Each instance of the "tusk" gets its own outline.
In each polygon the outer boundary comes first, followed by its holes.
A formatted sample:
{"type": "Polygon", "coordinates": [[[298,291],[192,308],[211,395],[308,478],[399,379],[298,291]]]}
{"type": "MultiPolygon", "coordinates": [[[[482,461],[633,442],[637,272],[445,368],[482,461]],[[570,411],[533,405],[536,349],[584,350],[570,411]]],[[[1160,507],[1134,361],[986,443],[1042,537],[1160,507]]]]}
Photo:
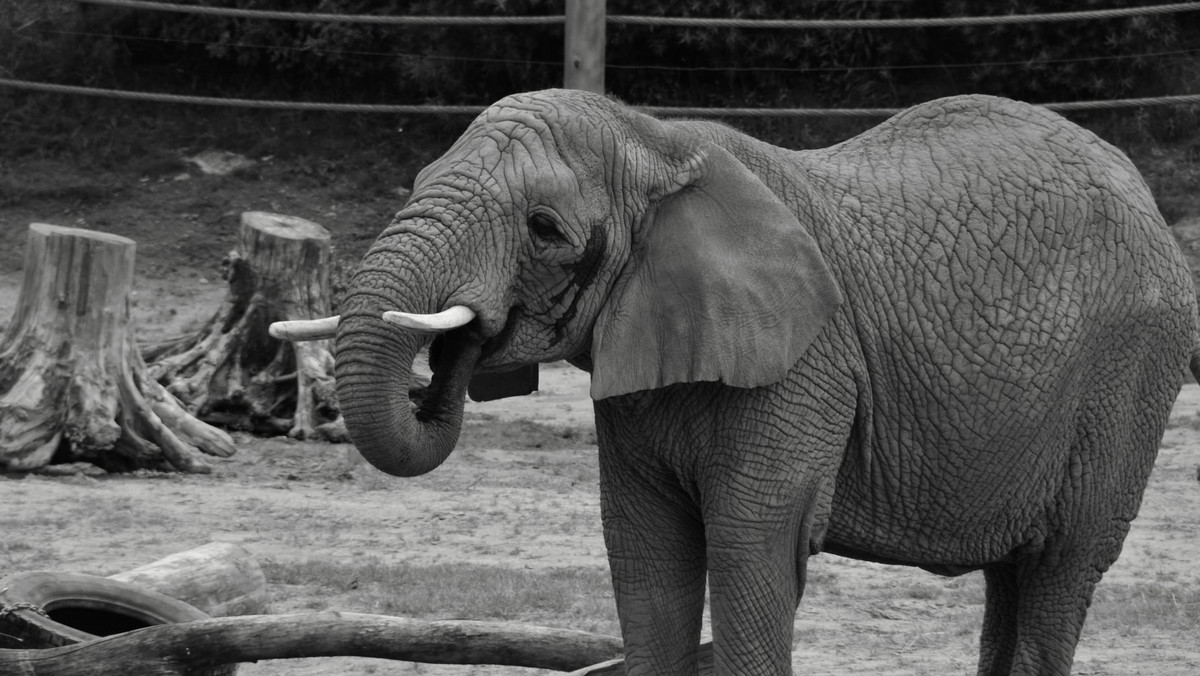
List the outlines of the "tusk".
{"type": "Polygon", "coordinates": [[[331,339],[335,337],[340,317],[333,316],[325,318],[313,320],[280,321],[271,323],[268,329],[269,334],[276,339],[299,342],[331,339]]]}
{"type": "Polygon", "coordinates": [[[475,312],[465,306],[457,305],[436,314],[414,314],[396,311],[388,311],[383,313],[383,320],[414,331],[429,333],[442,333],[463,326],[471,322],[476,316],[475,312]]]}

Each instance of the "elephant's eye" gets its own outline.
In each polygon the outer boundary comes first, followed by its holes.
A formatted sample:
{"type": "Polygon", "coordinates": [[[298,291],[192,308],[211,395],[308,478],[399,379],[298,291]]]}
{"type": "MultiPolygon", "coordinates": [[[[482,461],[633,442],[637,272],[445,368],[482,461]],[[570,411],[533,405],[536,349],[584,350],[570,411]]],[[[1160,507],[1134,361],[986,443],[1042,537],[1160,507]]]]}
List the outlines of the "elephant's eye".
{"type": "Polygon", "coordinates": [[[549,244],[556,244],[564,242],[565,238],[560,230],[556,221],[553,216],[543,212],[538,211],[531,214],[528,219],[528,228],[534,240],[549,244]]]}

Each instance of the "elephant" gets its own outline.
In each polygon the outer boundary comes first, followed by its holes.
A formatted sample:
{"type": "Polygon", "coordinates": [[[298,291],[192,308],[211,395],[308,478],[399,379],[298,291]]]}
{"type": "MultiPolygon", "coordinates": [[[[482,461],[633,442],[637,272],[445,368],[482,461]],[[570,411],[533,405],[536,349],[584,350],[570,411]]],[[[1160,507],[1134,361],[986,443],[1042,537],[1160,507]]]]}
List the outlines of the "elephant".
{"type": "Polygon", "coordinates": [[[589,91],[549,90],[511,95],[485,109],[446,152],[416,175],[411,197],[366,252],[345,293],[340,316],[275,332],[295,339],[335,338],[337,394],[353,444],[370,463],[390,475],[413,476],[435,469],[456,446],[470,378],[563,359],[589,373],[597,429],[602,523],[629,674],[695,674],[706,589],[710,597],[713,672],[739,675],[790,674],[793,627],[810,557],[820,552],[923,569],[949,577],[982,570],[987,588],[978,674],[1067,674],[1095,586],[1118,555],[1148,480],[1170,409],[1187,373],[1200,371],[1196,299],[1187,266],[1140,173],[1120,150],[1052,111],[1004,98],[967,94],[919,104],[831,148],[797,150],[779,148],[716,122],[659,119],[589,91]],[[419,406],[407,397],[413,359],[426,346],[434,377],[419,406]]]}

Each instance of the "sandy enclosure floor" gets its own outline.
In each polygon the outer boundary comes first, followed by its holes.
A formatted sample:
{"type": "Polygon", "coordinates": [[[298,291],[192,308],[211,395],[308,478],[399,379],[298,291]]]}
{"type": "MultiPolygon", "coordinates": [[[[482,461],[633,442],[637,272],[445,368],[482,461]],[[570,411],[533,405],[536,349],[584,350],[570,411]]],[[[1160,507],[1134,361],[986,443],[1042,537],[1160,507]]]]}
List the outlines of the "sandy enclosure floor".
{"type": "MultiPolygon", "coordinates": [[[[239,436],[239,455],[221,462],[212,476],[150,475],[93,478],[28,476],[0,478],[1,525],[10,547],[0,546],[0,567],[7,571],[46,568],[109,575],[212,540],[241,543],[261,561],[285,562],[324,559],[352,562],[372,557],[384,562],[430,566],[453,561],[534,571],[565,567],[607,568],[600,526],[595,449],[585,432],[592,423],[586,375],[562,364],[542,372],[542,391],[527,398],[470,405],[462,445],[441,468],[427,476],[405,480],[386,477],[364,464],[351,447],[239,436]]],[[[1195,536],[1200,517],[1200,388],[1189,385],[1181,395],[1140,515],[1127,540],[1123,556],[1102,583],[1077,656],[1076,674],[1200,674],[1200,649],[1195,645],[1200,546],[1195,536]]],[[[797,615],[794,665],[798,674],[972,674],[983,599],[981,575],[944,579],[915,570],[822,556],[813,560],[808,591],[797,615]]],[[[355,658],[274,661],[241,667],[241,674],[515,674],[536,672],[512,668],[421,665],[355,658]]],[[[303,612],[328,608],[372,612],[371,599],[353,592],[319,595],[287,585],[272,584],[273,612],[303,612]]],[[[616,633],[610,610],[605,617],[579,619],[575,628],[616,633]]]]}

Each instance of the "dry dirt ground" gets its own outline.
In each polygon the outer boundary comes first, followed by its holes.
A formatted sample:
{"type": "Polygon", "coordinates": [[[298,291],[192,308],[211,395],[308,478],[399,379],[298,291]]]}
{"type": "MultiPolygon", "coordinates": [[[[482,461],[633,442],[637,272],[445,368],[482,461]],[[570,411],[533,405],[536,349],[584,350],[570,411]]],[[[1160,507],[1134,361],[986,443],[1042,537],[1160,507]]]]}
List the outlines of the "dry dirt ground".
{"type": "MultiPolygon", "coordinates": [[[[422,617],[508,619],[616,634],[599,518],[596,454],[585,375],[563,364],[544,369],[541,392],[525,398],[470,405],[462,443],[445,465],[427,476],[404,480],[384,476],[363,463],[350,446],[235,435],[240,451],[206,477],[154,474],[90,477],[0,476],[0,573],[44,568],[110,575],[213,540],[241,543],[265,565],[275,613],[327,609],[400,613],[388,594],[437,588],[448,566],[469,565],[478,575],[490,594],[469,601],[405,611],[422,617]],[[353,572],[380,565],[399,572],[388,589],[329,574],[320,584],[305,580],[296,571],[321,562],[353,572]],[[550,611],[532,593],[564,569],[593,571],[599,583],[583,586],[550,611]]],[[[0,203],[0,324],[7,323],[19,284],[25,227],[34,220],[128,234],[140,242],[136,308],[139,335],[156,339],[195,327],[212,312],[224,289],[215,272],[222,252],[233,247],[238,212],[251,209],[272,210],[317,220],[329,226],[343,255],[356,256],[401,201],[385,189],[367,194],[347,189],[335,178],[317,180],[266,164],[251,176],[213,177],[178,165],[161,174],[119,177],[96,191],[80,189],[69,166],[0,166],[0,175],[42,176],[51,190],[0,203]]],[[[1196,536],[1200,519],[1200,390],[1192,384],[1181,394],[1138,520],[1133,524],[1122,557],[1101,584],[1077,654],[1075,674],[1200,674],[1200,541],[1196,536]]],[[[984,598],[979,574],[949,579],[911,570],[820,555],[813,561],[808,592],[796,617],[795,670],[815,674],[972,674],[984,598]]],[[[241,674],[521,674],[529,670],[496,667],[434,666],[352,658],[272,661],[242,667],[241,674]]]]}

